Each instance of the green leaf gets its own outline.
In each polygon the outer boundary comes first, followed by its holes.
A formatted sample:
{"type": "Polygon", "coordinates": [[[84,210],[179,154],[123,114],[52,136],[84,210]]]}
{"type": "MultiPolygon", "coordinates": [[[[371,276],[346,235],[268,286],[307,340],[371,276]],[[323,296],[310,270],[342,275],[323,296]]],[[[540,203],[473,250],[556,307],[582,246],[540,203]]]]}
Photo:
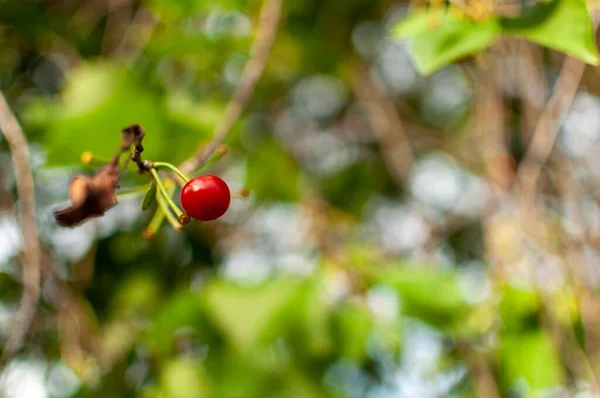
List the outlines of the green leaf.
{"type": "Polygon", "coordinates": [[[243,352],[256,347],[262,342],[265,335],[273,336],[282,325],[278,323],[282,320],[276,317],[286,310],[298,291],[300,285],[298,281],[290,279],[270,280],[262,286],[250,287],[244,287],[231,283],[216,281],[207,286],[204,290],[204,301],[206,310],[213,321],[234,346],[243,352]]]}
{"type": "Polygon", "coordinates": [[[356,361],[361,363],[367,356],[367,345],[369,336],[374,326],[374,321],[370,315],[365,309],[350,305],[346,305],[337,312],[335,318],[335,322],[337,334],[336,340],[338,347],[339,355],[356,361]]]}
{"type": "Polygon", "coordinates": [[[196,334],[197,338],[204,340],[209,338],[211,331],[207,324],[206,316],[203,310],[202,305],[197,295],[188,289],[180,289],[159,306],[155,308],[155,314],[151,324],[144,336],[144,340],[151,352],[158,356],[167,355],[175,348],[173,343],[176,338],[176,331],[185,328],[192,328],[196,334]]]}
{"type": "Polygon", "coordinates": [[[180,124],[194,130],[210,130],[219,122],[224,112],[226,104],[222,102],[213,100],[201,101],[195,100],[190,93],[181,90],[171,92],[167,93],[165,100],[165,109],[170,118],[180,124]]]}
{"type": "Polygon", "coordinates": [[[299,183],[299,170],[291,157],[278,145],[272,141],[267,141],[255,152],[250,154],[247,161],[247,167],[246,186],[251,190],[254,197],[261,201],[273,200],[288,201],[296,201],[300,194],[299,183]]]}
{"type": "MultiPolygon", "coordinates": [[[[182,101],[173,101],[149,80],[149,77],[117,62],[100,61],[81,64],[70,72],[69,79],[67,84],[56,102],[36,103],[26,112],[29,126],[34,126],[42,133],[39,139],[48,153],[48,166],[78,164],[82,152],[90,150],[99,156],[110,157],[116,153],[120,144],[120,130],[133,123],[139,123],[146,131],[144,158],[157,159],[176,163],[188,157],[201,140],[205,139],[212,130],[212,124],[216,118],[212,117],[203,124],[192,123],[173,112],[173,106],[180,105],[182,101]],[[175,132],[177,139],[173,139],[175,132]]],[[[191,106],[184,111],[197,112],[197,108],[191,106]]],[[[199,112],[200,117],[205,117],[207,112],[199,112]]]]}
{"type": "Polygon", "coordinates": [[[152,181],[149,188],[146,193],[143,199],[141,207],[142,211],[145,211],[153,205],[156,199],[156,193],[157,189],[156,184],[152,181]]]}
{"type": "Polygon", "coordinates": [[[424,74],[428,75],[462,58],[473,55],[486,49],[500,36],[499,22],[493,18],[485,22],[477,22],[461,18],[453,14],[448,14],[439,27],[422,32],[415,37],[412,43],[412,57],[418,69],[424,74]]]}
{"type": "Polygon", "coordinates": [[[150,314],[155,309],[160,297],[160,285],[158,280],[150,273],[146,272],[137,273],[122,277],[120,284],[116,292],[112,298],[111,307],[111,311],[113,315],[133,315],[150,314]]]}
{"type": "Polygon", "coordinates": [[[401,295],[404,314],[414,316],[435,325],[446,325],[455,321],[467,306],[460,290],[459,282],[455,274],[436,269],[417,267],[396,268],[381,272],[377,276],[373,282],[394,287],[401,295]]]}
{"type": "Polygon", "coordinates": [[[196,398],[205,396],[209,391],[208,383],[202,367],[196,362],[190,359],[178,359],[171,361],[164,366],[161,373],[161,384],[167,396],[174,398],[196,398]]]}
{"type": "Polygon", "coordinates": [[[508,285],[502,293],[502,297],[498,307],[499,314],[504,325],[511,330],[519,330],[520,327],[527,326],[528,319],[534,317],[541,307],[541,299],[538,293],[530,286],[524,286],[508,285]]]}
{"type": "Polygon", "coordinates": [[[306,331],[306,339],[308,343],[308,349],[314,356],[319,355],[324,355],[330,352],[333,345],[332,337],[330,327],[330,309],[324,299],[325,280],[316,277],[307,287],[304,293],[298,297],[298,309],[302,312],[301,321],[302,325],[306,331]]]}
{"type": "Polygon", "coordinates": [[[53,119],[48,121],[45,129],[44,144],[48,151],[48,163],[62,165],[76,163],[83,151],[90,150],[101,156],[110,157],[116,152],[120,144],[120,130],[133,123],[140,123],[146,130],[148,134],[144,155],[150,158],[158,158],[162,148],[167,144],[160,133],[166,130],[165,124],[160,112],[162,105],[157,94],[146,87],[127,69],[114,63],[100,62],[84,64],[71,72],[69,82],[62,93],[59,106],[53,119]]]}
{"type": "Polygon", "coordinates": [[[527,381],[530,392],[559,385],[563,378],[561,361],[558,350],[553,341],[552,337],[542,331],[534,331],[534,332],[514,334],[504,337],[500,354],[502,374],[506,380],[507,383],[512,384],[518,380],[523,379],[527,381]]]}
{"type": "Polygon", "coordinates": [[[399,21],[392,27],[391,32],[392,37],[396,39],[402,39],[416,36],[427,32],[445,21],[447,16],[445,9],[439,8],[415,11],[399,21]]]}
{"type": "Polygon", "coordinates": [[[595,41],[591,18],[585,2],[578,0],[556,0],[546,3],[539,3],[517,18],[511,19],[506,18],[501,21],[502,28],[505,33],[515,35],[552,49],[560,51],[593,65],[599,65],[600,59],[595,41]]]}

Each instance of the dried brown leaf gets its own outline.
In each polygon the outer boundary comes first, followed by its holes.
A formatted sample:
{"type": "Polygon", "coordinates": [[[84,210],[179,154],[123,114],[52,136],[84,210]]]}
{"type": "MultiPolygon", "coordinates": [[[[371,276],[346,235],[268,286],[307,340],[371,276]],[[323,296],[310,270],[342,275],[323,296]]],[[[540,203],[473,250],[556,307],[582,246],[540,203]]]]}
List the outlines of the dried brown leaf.
{"type": "Polygon", "coordinates": [[[115,160],[103,168],[93,176],[79,175],[73,178],[70,185],[69,196],[71,203],[69,207],[54,212],[55,219],[59,225],[72,227],[80,224],[88,219],[104,215],[106,211],[113,207],[117,204],[117,199],[115,191],[118,185],[119,179],[119,169],[118,162],[115,160]]]}

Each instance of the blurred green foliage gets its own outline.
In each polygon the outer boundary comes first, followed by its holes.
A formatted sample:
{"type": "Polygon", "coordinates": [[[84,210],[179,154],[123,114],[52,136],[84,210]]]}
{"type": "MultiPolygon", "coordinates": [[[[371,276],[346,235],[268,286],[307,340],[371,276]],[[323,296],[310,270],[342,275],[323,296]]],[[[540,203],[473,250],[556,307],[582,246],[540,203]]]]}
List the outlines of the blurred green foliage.
{"type": "MultiPolygon", "coordinates": [[[[599,61],[586,3],[575,0],[553,0],[528,7],[521,16],[473,15],[458,7],[405,12],[407,4],[389,0],[284,0],[284,17],[265,72],[243,118],[229,135],[230,155],[211,171],[229,177],[232,186],[250,188],[252,199],[232,210],[236,214],[222,223],[192,224],[181,235],[166,227],[150,240],[142,238],[146,214],[135,216],[130,224],[119,225],[133,210],[126,208],[109,222],[65,236],[49,220],[47,207],[67,198],[64,174],[76,172],[82,151],[110,158],[120,143],[119,130],[135,122],[146,128],[144,158],[177,163],[189,157],[199,145],[208,141],[238,83],[258,22],[259,0],[157,0],[127,1],[108,13],[107,2],[85,1],[0,0],[0,87],[20,116],[30,142],[42,154],[35,171],[39,182],[47,171],[61,189],[38,184],[42,234],[61,269],[60,278],[72,296],[73,307],[53,299],[51,282],[39,310],[48,319],[33,330],[21,357],[29,361],[63,360],[78,376],[75,390],[52,396],[169,398],[226,397],[480,397],[478,368],[469,370],[471,356],[481,356],[490,377],[501,396],[532,396],[583,379],[566,366],[564,349],[551,333],[558,327],[573,335],[580,350],[586,339],[576,295],[567,288],[546,298],[536,287],[490,276],[482,235],[482,215],[466,220],[464,229],[435,247],[437,254],[424,261],[386,254],[369,232],[375,217],[369,209],[377,198],[409,197],[410,186],[396,186],[376,140],[363,142],[359,132],[367,122],[344,115],[356,102],[353,86],[359,62],[384,64],[385,58],[367,54],[384,45],[357,44],[360,29],[378,31],[390,48],[411,37],[409,54],[417,71],[442,79],[449,64],[484,52],[502,36],[517,36],[553,50],[561,51],[594,65],[599,61]],[[482,299],[473,298],[465,281],[471,271],[458,262],[440,267],[442,249],[456,252],[451,259],[475,258],[481,277],[469,288],[486,290],[482,299]],[[265,261],[283,261],[304,246],[310,271],[287,272],[265,261]],[[244,250],[266,251],[269,255],[231,260],[231,246],[241,241],[244,250]],[[232,277],[231,265],[260,268],[258,280],[232,277]],[[299,85],[312,75],[328,76],[308,95],[300,95],[299,85]],[[320,132],[346,128],[347,137],[318,141],[320,132]],[[300,243],[286,237],[302,229],[302,222],[314,223],[300,243]],[[344,85],[347,95],[318,90],[327,83],[344,85]],[[298,211],[297,219],[287,219],[282,203],[298,211]],[[271,205],[284,216],[272,219],[264,215],[271,205]],[[77,240],[75,234],[90,235],[89,242],[77,240]],[[549,312],[559,325],[547,326],[549,312]],[[294,124],[288,135],[277,132],[294,124]],[[69,320],[61,324],[51,314],[69,320]],[[81,246],[85,255],[72,255],[81,246]]],[[[426,99],[437,95],[421,77],[414,77],[415,88],[391,97],[410,122],[424,126],[445,125],[416,137],[447,143],[442,149],[452,148],[466,113],[467,93],[455,108],[440,106],[438,114],[449,113],[452,123],[427,120],[427,111],[437,111],[426,99]]],[[[16,302],[19,292],[14,272],[2,269],[0,279],[3,306],[16,302]]],[[[423,212],[432,219],[449,212],[435,208],[423,212]]],[[[418,235],[418,227],[408,225],[408,238],[418,235]]],[[[415,69],[407,68],[399,77],[416,76],[415,69]]],[[[129,173],[124,185],[142,181],[129,173]]],[[[140,214],[141,196],[131,199],[140,214]]],[[[428,151],[415,149],[417,159],[428,151]]],[[[15,265],[16,254],[5,263],[15,265]]]]}

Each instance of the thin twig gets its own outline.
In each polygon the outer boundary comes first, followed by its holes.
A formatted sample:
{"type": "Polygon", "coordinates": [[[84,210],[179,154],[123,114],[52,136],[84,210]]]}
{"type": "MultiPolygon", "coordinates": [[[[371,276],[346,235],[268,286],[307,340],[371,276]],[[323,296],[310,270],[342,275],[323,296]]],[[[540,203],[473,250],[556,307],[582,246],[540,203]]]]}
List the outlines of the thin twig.
{"type": "Polygon", "coordinates": [[[151,39],[156,29],[160,22],[159,15],[151,13],[148,9],[141,7],[134,14],[132,20],[129,24],[125,33],[122,37],[122,40],[112,54],[115,58],[123,59],[130,63],[136,61],[144,51],[151,39]]]}
{"type": "Polygon", "coordinates": [[[573,101],[585,68],[585,64],[577,59],[567,56],[562,66],[554,92],[548,102],[537,123],[531,142],[517,174],[517,180],[524,206],[528,213],[533,215],[535,208],[536,187],[543,168],[551,154],[558,134],[560,123],[560,117],[568,111],[573,101]]]}
{"type": "Polygon", "coordinates": [[[547,87],[542,58],[542,49],[529,42],[520,39],[517,44],[517,49],[519,56],[527,62],[525,67],[517,63],[516,74],[521,100],[521,138],[522,142],[529,142],[532,136],[542,111],[544,101],[546,97],[547,87]]]}
{"type": "Polygon", "coordinates": [[[144,150],[142,143],[145,136],[145,130],[138,124],[134,124],[122,130],[123,141],[120,150],[115,157],[118,160],[121,154],[129,150],[133,144],[134,149],[130,156],[127,158],[126,165],[129,160],[133,161],[138,166],[138,173],[149,171],[152,163],[142,159],[141,155],[144,150]]]}
{"type": "Polygon", "coordinates": [[[502,79],[506,79],[500,60],[507,55],[508,48],[506,39],[497,43],[489,54],[490,68],[479,68],[477,72],[476,81],[475,121],[474,125],[476,133],[480,140],[482,160],[485,168],[487,180],[492,183],[490,187],[492,198],[496,199],[499,194],[508,190],[514,179],[513,160],[508,147],[507,130],[504,123],[506,118],[503,101],[503,96],[497,81],[496,77],[500,75],[502,79]]]}
{"type": "Polygon", "coordinates": [[[468,373],[471,379],[474,391],[482,398],[498,398],[501,396],[499,390],[492,367],[488,360],[486,355],[482,353],[477,353],[473,347],[467,342],[458,341],[457,348],[459,353],[467,367],[468,373]]]}
{"type": "Polygon", "coordinates": [[[281,15],[282,0],[265,0],[260,12],[258,29],[250,50],[250,57],[243,70],[240,83],[224,114],[214,132],[212,141],[205,146],[200,147],[194,155],[180,165],[179,169],[185,174],[189,174],[201,166],[226,138],[228,134],[243,113],[254,91],[255,87],[265,68],[270,51],[275,39],[281,15]]]}
{"type": "Polygon", "coordinates": [[[40,292],[40,250],[37,235],[33,176],[29,163],[29,158],[27,142],[22,130],[16,118],[12,112],[4,96],[0,92],[0,128],[8,143],[12,156],[12,160],[16,181],[18,200],[18,214],[23,240],[23,251],[22,272],[23,290],[17,314],[5,345],[3,355],[5,360],[14,355],[21,347],[35,313],[40,292]]]}
{"type": "Polygon", "coordinates": [[[353,82],[353,90],[356,96],[365,108],[368,120],[379,144],[381,152],[389,173],[397,184],[401,185],[409,174],[413,161],[413,153],[404,127],[393,102],[372,80],[367,69],[363,67],[353,82]]]}
{"type": "Polygon", "coordinates": [[[115,51],[120,44],[128,30],[128,25],[130,24],[130,20],[134,5],[132,0],[109,0],[105,2],[107,6],[104,32],[101,42],[101,54],[109,54],[115,51]]]}

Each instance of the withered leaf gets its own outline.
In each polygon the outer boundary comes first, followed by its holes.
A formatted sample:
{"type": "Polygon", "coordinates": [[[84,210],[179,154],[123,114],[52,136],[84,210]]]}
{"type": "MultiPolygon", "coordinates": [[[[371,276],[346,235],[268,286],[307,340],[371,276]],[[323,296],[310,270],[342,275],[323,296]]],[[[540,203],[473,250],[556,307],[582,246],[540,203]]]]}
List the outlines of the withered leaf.
{"type": "Polygon", "coordinates": [[[104,215],[106,211],[113,207],[117,204],[117,199],[115,191],[119,181],[119,167],[117,161],[112,161],[93,176],[79,175],[74,177],[71,181],[69,192],[69,197],[71,201],[71,206],[54,212],[54,217],[59,225],[73,227],[91,218],[104,215]]]}

